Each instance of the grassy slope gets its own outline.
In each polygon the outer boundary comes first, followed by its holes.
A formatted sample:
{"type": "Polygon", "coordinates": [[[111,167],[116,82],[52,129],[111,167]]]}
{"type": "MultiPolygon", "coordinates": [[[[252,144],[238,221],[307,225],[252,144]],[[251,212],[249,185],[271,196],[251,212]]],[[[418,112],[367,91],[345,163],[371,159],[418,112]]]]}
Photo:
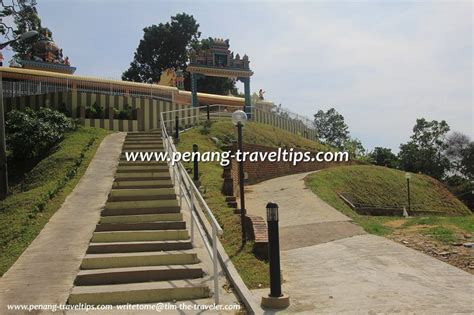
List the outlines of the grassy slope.
{"type": "MultiPolygon", "coordinates": [[[[252,122],[248,121],[245,125],[243,129],[244,142],[247,143],[264,145],[276,147],[281,147],[286,146],[294,148],[301,148],[309,150],[324,151],[329,151],[330,149],[326,146],[317,142],[300,137],[281,129],[273,127],[269,125],[252,122]]],[[[228,120],[223,121],[215,121],[210,129],[209,137],[215,137],[228,143],[236,140],[237,134],[234,125],[228,120]]]]}
{"type": "MultiPolygon", "coordinates": [[[[269,277],[267,263],[257,259],[253,254],[251,241],[244,249],[240,248],[241,242],[240,221],[239,216],[233,213],[233,209],[228,207],[221,192],[223,183],[222,174],[222,167],[217,163],[200,163],[200,178],[204,191],[204,197],[224,230],[221,240],[225,249],[248,287],[255,288],[268,286],[269,277]]],[[[262,124],[248,122],[244,128],[244,141],[248,143],[259,144],[271,146],[280,146],[299,147],[307,149],[321,150],[326,148],[316,142],[299,137],[277,128],[262,124]]],[[[207,135],[201,134],[202,127],[191,129],[181,134],[181,140],[177,147],[182,152],[192,150],[193,143],[199,144],[199,151],[215,151],[220,150],[210,138],[215,137],[224,142],[228,142],[235,138],[236,131],[230,121],[220,121],[213,123],[207,135]]]]}
{"type": "MultiPolygon", "coordinates": [[[[377,166],[357,165],[359,166],[345,166],[323,170],[306,178],[307,185],[322,199],[340,211],[351,217],[368,232],[380,235],[388,234],[392,232],[389,222],[401,218],[360,216],[351,209],[338,197],[337,192],[346,192],[358,195],[361,203],[373,203],[388,206],[396,204],[404,206],[406,198],[406,188],[404,172],[377,166]]],[[[470,210],[443,187],[441,183],[425,175],[413,174],[411,181],[411,195],[415,210],[433,211],[434,216],[417,217],[406,219],[402,227],[406,227],[414,225],[431,225],[436,229],[431,231],[435,236],[439,234],[439,239],[446,241],[450,238],[445,234],[451,234],[446,226],[454,226],[469,233],[474,232],[474,216],[470,215],[470,210]],[[466,216],[443,217],[435,215],[444,212],[466,216]]]]}
{"type": "Polygon", "coordinates": [[[4,274],[39,233],[76,185],[87,168],[101,141],[108,134],[106,130],[91,128],[80,128],[79,130],[67,134],[65,138],[58,146],[55,151],[36,165],[27,175],[20,187],[14,187],[14,193],[5,200],[0,202],[0,274],[4,274]]]}

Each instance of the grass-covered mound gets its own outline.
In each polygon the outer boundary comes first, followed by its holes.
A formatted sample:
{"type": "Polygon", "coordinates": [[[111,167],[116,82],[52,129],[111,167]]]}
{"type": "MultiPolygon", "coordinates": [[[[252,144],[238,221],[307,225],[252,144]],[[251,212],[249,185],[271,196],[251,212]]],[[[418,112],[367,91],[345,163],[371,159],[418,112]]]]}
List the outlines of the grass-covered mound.
{"type": "MultiPolygon", "coordinates": [[[[402,207],[407,205],[407,185],[404,172],[397,170],[384,167],[365,165],[354,165],[327,169],[310,176],[307,180],[311,188],[325,195],[331,195],[336,198],[336,192],[348,194],[357,203],[363,205],[369,205],[385,207],[402,207]]],[[[466,206],[456,198],[438,181],[428,176],[419,174],[413,174],[410,183],[411,207],[411,212],[415,214],[417,212],[429,212],[435,214],[445,214],[460,215],[470,213],[466,206]]]]}
{"type": "MultiPolygon", "coordinates": [[[[234,209],[229,208],[221,191],[223,183],[222,174],[223,170],[217,161],[199,164],[200,178],[203,189],[203,195],[224,231],[221,242],[242,278],[249,288],[256,288],[268,286],[269,282],[268,264],[256,258],[252,252],[253,242],[248,242],[245,248],[241,249],[241,236],[240,217],[233,213],[234,209]]],[[[200,152],[209,151],[220,151],[219,147],[212,138],[217,138],[220,144],[227,144],[236,139],[236,129],[229,120],[213,122],[210,126],[202,126],[190,129],[180,135],[180,141],[176,148],[182,152],[191,151],[193,143],[198,144],[200,152]]],[[[325,150],[324,146],[318,143],[268,125],[248,121],[244,127],[244,142],[270,146],[279,146],[298,147],[311,150],[325,150]]]]}
{"type": "Polygon", "coordinates": [[[12,188],[13,193],[0,203],[0,275],[6,272],[38,234],[75,186],[87,168],[100,143],[108,132],[102,129],[80,127],[74,131],[68,132],[60,143],[28,173],[18,185],[12,188]]]}
{"type": "MultiPolygon", "coordinates": [[[[306,185],[323,200],[338,210],[352,218],[368,232],[380,235],[390,234],[393,230],[389,222],[395,220],[401,221],[399,217],[367,216],[359,215],[343,202],[338,193],[343,192],[357,196],[359,202],[363,204],[373,204],[389,207],[395,205],[405,206],[407,198],[406,181],[404,172],[384,167],[365,165],[355,165],[326,169],[306,177],[306,185]]],[[[412,208],[412,212],[423,211],[424,216],[405,219],[404,227],[422,222],[428,222],[434,226],[442,226],[447,225],[456,226],[467,232],[472,232],[474,228],[474,218],[466,206],[455,197],[438,181],[428,176],[419,174],[412,174],[410,185],[412,208]],[[427,216],[425,212],[432,212],[431,216],[427,216]]]]}

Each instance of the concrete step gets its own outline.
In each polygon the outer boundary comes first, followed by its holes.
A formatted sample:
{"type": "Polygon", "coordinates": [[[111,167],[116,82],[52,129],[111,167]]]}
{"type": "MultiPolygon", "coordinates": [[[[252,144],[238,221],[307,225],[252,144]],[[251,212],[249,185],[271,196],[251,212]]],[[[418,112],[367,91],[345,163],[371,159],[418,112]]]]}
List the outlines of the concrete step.
{"type": "Polygon", "coordinates": [[[153,144],[147,144],[131,142],[124,143],[122,150],[125,151],[137,149],[141,150],[154,151],[155,149],[157,150],[161,150],[164,148],[163,144],[157,143],[153,144]]]}
{"type": "Polygon", "coordinates": [[[160,139],[161,140],[153,139],[140,140],[130,139],[126,139],[123,144],[124,145],[163,145],[163,141],[160,139]]]}
{"type": "Polygon", "coordinates": [[[194,279],[190,280],[180,280],[161,282],[154,282],[131,284],[108,285],[92,286],[78,286],[74,287],[69,297],[68,304],[84,304],[97,305],[110,304],[114,305],[121,304],[138,304],[164,302],[199,299],[211,297],[211,293],[209,287],[204,283],[202,279],[194,279]]]}
{"type": "Polygon", "coordinates": [[[169,172],[133,172],[123,173],[117,172],[115,176],[115,182],[127,181],[148,180],[164,180],[171,179],[169,172]]]}
{"type": "Polygon", "coordinates": [[[225,196],[225,201],[227,202],[231,202],[236,201],[236,197],[234,196],[225,196]]]}
{"type": "Polygon", "coordinates": [[[167,165],[168,161],[165,161],[160,158],[155,159],[154,155],[149,158],[151,159],[148,159],[141,161],[140,156],[137,156],[136,160],[134,162],[131,156],[130,159],[131,160],[127,160],[125,155],[123,152],[120,156],[119,161],[120,162],[119,165],[122,165],[122,163],[133,163],[136,165],[140,163],[146,164],[149,165],[154,163],[158,163],[162,165],[167,165]]]}
{"type": "Polygon", "coordinates": [[[160,214],[165,214],[180,213],[180,206],[163,206],[158,208],[126,208],[104,209],[101,213],[102,217],[111,216],[133,216],[137,215],[160,214]]]}
{"type": "Polygon", "coordinates": [[[152,161],[148,162],[144,161],[145,162],[139,161],[132,161],[126,162],[128,161],[121,160],[119,163],[118,167],[127,166],[136,166],[145,167],[143,166],[152,167],[163,166],[168,167],[168,166],[167,162],[162,162],[152,161]]]}
{"type": "Polygon", "coordinates": [[[187,229],[177,229],[175,230],[151,230],[129,231],[114,231],[94,232],[91,241],[92,242],[104,243],[109,242],[126,242],[149,241],[155,241],[178,240],[185,240],[189,239],[189,235],[187,229]]]}
{"type": "MultiPolygon", "coordinates": [[[[126,209],[130,209],[135,211],[145,209],[149,209],[153,210],[157,209],[170,208],[175,209],[178,205],[178,200],[174,199],[167,200],[150,200],[128,201],[106,201],[104,210],[113,210],[126,209]]],[[[157,211],[156,213],[162,213],[165,211],[157,211]]],[[[150,213],[154,213],[156,212],[148,212],[150,213]]],[[[175,212],[174,210],[170,212],[175,212]]]]}
{"type": "Polygon", "coordinates": [[[153,135],[160,134],[161,136],[161,129],[151,129],[153,130],[144,131],[128,132],[127,135],[153,135]]]}
{"type": "Polygon", "coordinates": [[[125,140],[126,142],[133,141],[159,141],[163,142],[161,136],[142,136],[144,135],[138,136],[138,135],[136,136],[126,136],[125,140]]]}
{"type": "Polygon", "coordinates": [[[95,230],[96,232],[107,231],[127,231],[150,230],[175,230],[186,229],[186,222],[182,221],[171,221],[169,222],[164,221],[160,222],[156,222],[134,223],[101,223],[97,225],[95,230]]]}
{"type": "Polygon", "coordinates": [[[90,243],[89,247],[87,250],[87,254],[110,253],[150,252],[157,251],[166,251],[183,250],[192,249],[193,246],[190,240],[180,240],[176,241],[152,241],[130,242],[119,242],[97,243],[90,243]]]}
{"type": "Polygon", "coordinates": [[[181,250],[177,251],[142,252],[120,253],[92,254],[86,254],[81,265],[81,269],[95,269],[118,268],[148,266],[171,265],[179,265],[196,264],[200,262],[196,253],[189,250],[181,250]]]}
{"type": "Polygon", "coordinates": [[[143,165],[123,166],[119,165],[117,169],[117,173],[140,173],[147,172],[158,173],[160,172],[169,174],[169,167],[166,165],[155,166],[151,165],[143,165]]]}
{"type": "Polygon", "coordinates": [[[112,188],[117,189],[130,189],[151,188],[172,188],[173,186],[171,180],[138,180],[134,181],[124,181],[114,182],[112,188]]]}
{"type": "Polygon", "coordinates": [[[99,223],[143,223],[147,222],[168,221],[183,221],[183,214],[179,212],[180,213],[165,213],[155,214],[133,215],[122,215],[102,216],[99,223]]]}
{"type": "Polygon", "coordinates": [[[159,148],[144,148],[146,149],[138,148],[124,149],[123,148],[121,156],[126,156],[125,153],[126,152],[155,152],[159,153],[161,152],[165,152],[163,147],[159,148]]]}
{"type": "Polygon", "coordinates": [[[103,285],[116,284],[135,283],[155,281],[165,281],[202,278],[204,276],[203,265],[201,264],[195,264],[191,265],[174,265],[152,266],[137,267],[115,268],[101,269],[83,270],[79,271],[74,284],[78,286],[103,285]]]}
{"type": "Polygon", "coordinates": [[[238,205],[236,201],[231,201],[233,202],[227,202],[227,204],[230,208],[234,208],[234,209],[238,207],[238,205]]]}
{"type": "Polygon", "coordinates": [[[160,188],[156,189],[112,189],[109,195],[108,201],[125,201],[148,200],[172,200],[176,199],[176,194],[174,188],[160,188]]]}
{"type": "Polygon", "coordinates": [[[155,133],[128,133],[126,136],[126,138],[140,138],[144,137],[159,138],[160,138],[161,140],[162,136],[161,132],[157,132],[155,133]]]}

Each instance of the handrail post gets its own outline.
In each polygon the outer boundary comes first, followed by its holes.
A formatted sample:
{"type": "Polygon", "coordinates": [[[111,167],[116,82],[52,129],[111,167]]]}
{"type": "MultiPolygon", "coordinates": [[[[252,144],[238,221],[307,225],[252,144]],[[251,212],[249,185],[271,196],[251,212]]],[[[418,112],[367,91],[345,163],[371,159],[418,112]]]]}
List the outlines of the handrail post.
{"type": "Polygon", "coordinates": [[[176,185],[176,181],[177,177],[175,176],[177,176],[176,171],[176,164],[174,164],[173,166],[172,164],[173,176],[173,185],[176,185]]]}
{"type": "Polygon", "coordinates": [[[177,139],[178,141],[179,137],[179,118],[177,114],[175,117],[175,139],[177,139]]]}
{"type": "Polygon", "coordinates": [[[177,180],[178,192],[178,193],[180,197],[179,199],[179,203],[180,207],[182,205],[181,202],[181,195],[182,187],[181,189],[182,183],[181,176],[180,178],[178,171],[176,175],[177,180]]]}
{"type": "Polygon", "coordinates": [[[217,262],[218,264],[217,247],[217,230],[216,226],[212,223],[212,233],[213,253],[213,266],[214,282],[214,286],[215,304],[218,305],[219,303],[219,286],[218,277],[219,277],[218,273],[218,269],[217,262]]]}
{"type": "Polygon", "coordinates": [[[194,245],[194,220],[193,216],[194,210],[194,193],[191,188],[190,193],[190,197],[191,205],[190,214],[191,214],[190,218],[191,230],[191,241],[194,245]]]}

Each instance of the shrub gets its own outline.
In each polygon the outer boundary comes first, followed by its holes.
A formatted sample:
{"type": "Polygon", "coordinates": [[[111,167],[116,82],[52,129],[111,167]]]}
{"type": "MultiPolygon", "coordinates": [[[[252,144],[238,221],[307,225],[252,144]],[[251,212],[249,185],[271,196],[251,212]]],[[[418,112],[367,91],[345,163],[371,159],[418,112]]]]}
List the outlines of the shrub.
{"type": "Polygon", "coordinates": [[[74,129],[75,125],[72,120],[60,112],[47,108],[43,108],[37,112],[28,108],[23,112],[15,110],[8,113],[6,119],[6,138],[8,150],[10,150],[13,159],[18,160],[35,159],[45,154],[57,143],[62,139],[66,131],[74,129]]]}
{"type": "Polygon", "coordinates": [[[123,110],[115,109],[114,107],[114,119],[127,120],[137,119],[136,118],[136,110],[133,110],[131,106],[125,105],[123,110]]]}
{"type": "Polygon", "coordinates": [[[95,103],[91,106],[86,107],[85,113],[85,117],[91,119],[97,119],[104,118],[105,116],[104,108],[98,104],[96,103],[95,103]]]}

